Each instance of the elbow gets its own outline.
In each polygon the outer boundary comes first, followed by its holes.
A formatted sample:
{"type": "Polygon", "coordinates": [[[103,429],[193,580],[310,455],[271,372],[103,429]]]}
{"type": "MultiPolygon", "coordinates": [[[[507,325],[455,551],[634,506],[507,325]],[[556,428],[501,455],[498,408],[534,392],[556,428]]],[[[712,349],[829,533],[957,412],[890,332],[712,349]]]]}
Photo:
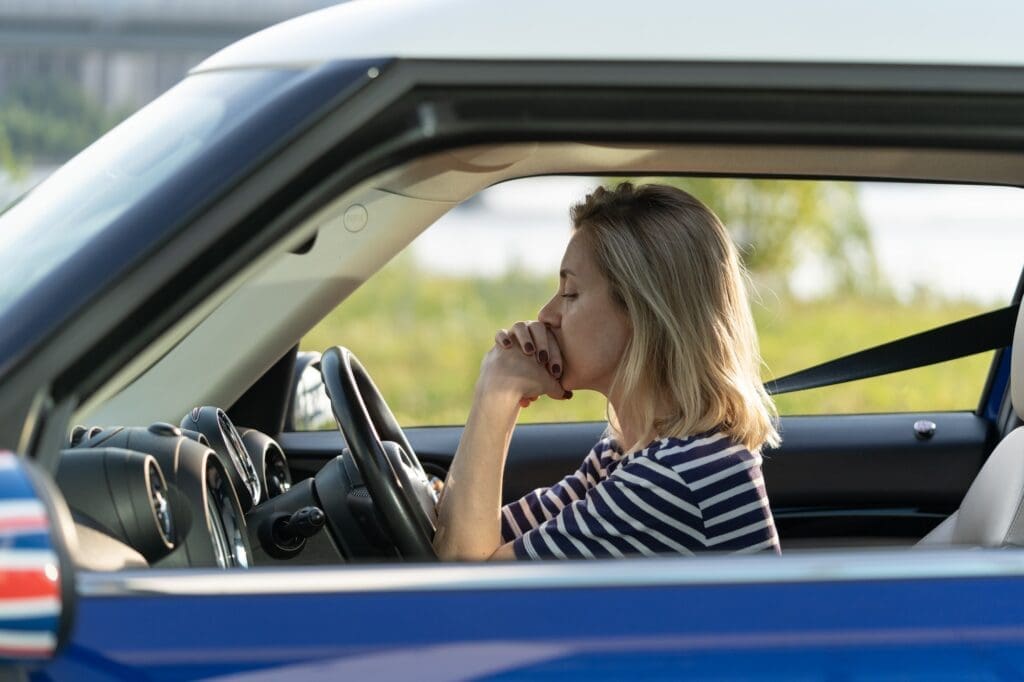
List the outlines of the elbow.
{"type": "Polygon", "coordinates": [[[491,558],[495,553],[493,549],[489,550],[485,548],[460,546],[453,546],[445,544],[434,544],[435,551],[440,561],[463,562],[476,562],[485,561],[491,558]]]}
{"type": "Polygon", "coordinates": [[[437,530],[433,543],[434,550],[439,560],[457,562],[479,562],[497,558],[503,547],[485,546],[475,543],[460,542],[448,535],[443,527],[437,530]]]}
{"type": "Polygon", "coordinates": [[[452,561],[456,562],[477,561],[488,559],[489,553],[482,553],[479,549],[467,544],[447,532],[447,527],[443,526],[437,528],[432,545],[439,560],[447,562],[452,561]]]}

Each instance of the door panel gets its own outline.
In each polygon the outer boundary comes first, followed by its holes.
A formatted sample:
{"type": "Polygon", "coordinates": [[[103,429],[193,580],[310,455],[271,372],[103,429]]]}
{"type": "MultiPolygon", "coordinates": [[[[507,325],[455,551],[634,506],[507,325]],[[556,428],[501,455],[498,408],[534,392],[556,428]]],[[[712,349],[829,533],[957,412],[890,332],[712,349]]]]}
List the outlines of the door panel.
{"type": "Polygon", "coordinates": [[[842,544],[876,544],[888,541],[913,543],[956,509],[984,461],[992,436],[990,423],[970,412],[929,414],[920,413],[783,418],[783,447],[766,455],[763,469],[779,532],[790,546],[818,545],[817,538],[842,538],[842,544]],[[934,436],[924,441],[915,435],[914,422],[927,419],[937,424],[934,436]]]}
{"type": "MultiPolygon", "coordinates": [[[[569,563],[535,562],[521,565],[459,566],[404,566],[344,567],[307,573],[291,569],[267,570],[260,574],[204,572],[180,579],[142,574],[83,575],[75,635],[58,657],[35,675],[39,679],[195,679],[249,671],[254,679],[422,679],[426,670],[435,679],[529,679],[746,678],[873,679],[881,675],[901,679],[1015,678],[1024,665],[1024,638],[1018,625],[1024,580],[1011,574],[923,575],[920,566],[984,566],[986,554],[949,552],[907,562],[895,551],[871,558],[871,567],[841,581],[806,576],[835,574],[837,566],[865,565],[852,554],[818,557],[643,560],[589,563],[586,572],[569,563]],[[900,562],[918,567],[916,579],[891,568],[900,562]]],[[[1016,553],[1000,552],[999,568],[1022,565],[1016,553]]]]}
{"type": "MultiPolygon", "coordinates": [[[[955,413],[782,417],[783,445],[765,454],[763,469],[780,537],[791,546],[906,542],[914,542],[956,509],[990,449],[994,436],[990,422],[968,411],[955,413]],[[934,436],[924,441],[915,435],[914,423],[925,418],[937,424],[934,436]]],[[[506,503],[537,487],[549,485],[574,470],[605,429],[604,423],[520,425],[515,431],[506,468],[503,497],[506,503]]],[[[297,479],[309,475],[344,448],[341,436],[333,432],[282,434],[281,441],[297,479]]],[[[440,476],[446,472],[459,442],[462,427],[408,428],[407,437],[428,470],[440,476]]]]}

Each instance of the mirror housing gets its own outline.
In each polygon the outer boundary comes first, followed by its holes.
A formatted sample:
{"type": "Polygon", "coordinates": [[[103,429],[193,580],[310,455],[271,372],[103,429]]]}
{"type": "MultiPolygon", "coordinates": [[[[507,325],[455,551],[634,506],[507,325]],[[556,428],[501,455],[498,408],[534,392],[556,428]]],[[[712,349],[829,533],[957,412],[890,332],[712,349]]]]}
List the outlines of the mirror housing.
{"type": "Polygon", "coordinates": [[[0,663],[19,662],[23,663],[42,662],[54,656],[70,635],[75,603],[75,580],[73,556],[77,543],[73,520],[69,509],[52,479],[30,460],[7,451],[0,451],[0,663]]]}
{"type": "Polygon", "coordinates": [[[288,408],[285,420],[284,431],[291,432],[333,430],[337,428],[330,402],[327,396],[319,369],[320,353],[307,351],[298,353],[293,374],[288,408]]]}

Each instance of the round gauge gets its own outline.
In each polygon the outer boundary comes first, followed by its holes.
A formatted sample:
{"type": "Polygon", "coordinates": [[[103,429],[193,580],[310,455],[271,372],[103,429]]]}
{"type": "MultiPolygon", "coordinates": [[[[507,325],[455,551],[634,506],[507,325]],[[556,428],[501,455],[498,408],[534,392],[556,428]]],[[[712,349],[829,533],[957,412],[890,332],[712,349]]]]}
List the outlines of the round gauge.
{"type": "Polygon", "coordinates": [[[268,491],[268,497],[274,497],[288,491],[291,487],[291,475],[286,461],[280,451],[276,450],[271,450],[267,453],[265,462],[266,480],[268,491]]]}
{"type": "Polygon", "coordinates": [[[223,410],[217,409],[218,424],[222,437],[228,448],[230,456],[236,467],[239,475],[251,495],[254,505],[259,503],[261,496],[261,482],[251,458],[233,424],[223,410]]]}
{"type": "Polygon", "coordinates": [[[222,568],[237,567],[249,567],[249,558],[238,515],[232,500],[232,491],[229,482],[214,459],[207,464],[206,479],[206,510],[210,533],[218,566],[222,568]]]}
{"type": "Polygon", "coordinates": [[[291,488],[292,480],[286,457],[278,444],[270,437],[254,429],[245,429],[240,432],[243,445],[256,467],[260,480],[265,498],[269,500],[285,493],[291,488]]]}
{"type": "Polygon", "coordinates": [[[262,491],[263,487],[260,476],[236,429],[225,412],[219,408],[210,406],[195,407],[181,422],[181,428],[205,437],[213,449],[221,459],[244,512],[261,502],[262,491]]]}
{"type": "Polygon", "coordinates": [[[174,522],[167,494],[167,484],[157,463],[155,458],[148,463],[147,482],[148,480],[151,505],[158,524],[159,529],[165,541],[173,547],[176,543],[176,536],[174,522]]]}

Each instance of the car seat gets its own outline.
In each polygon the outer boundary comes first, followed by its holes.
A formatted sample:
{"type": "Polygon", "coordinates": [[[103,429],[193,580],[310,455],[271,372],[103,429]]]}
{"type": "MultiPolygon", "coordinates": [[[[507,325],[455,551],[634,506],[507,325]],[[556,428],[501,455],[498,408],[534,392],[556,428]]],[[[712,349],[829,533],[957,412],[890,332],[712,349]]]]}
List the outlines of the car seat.
{"type": "MultiPolygon", "coordinates": [[[[966,494],[958,510],[945,520],[918,542],[919,547],[932,547],[944,545],[965,545],[985,547],[1024,546],[1024,426],[1019,426],[1001,440],[982,467],[966,494]]],[[[1017,316],[1011,353],[1011,370],[1010,383],[1013,408],[1018,418],[1024,418],[1024,305],[1017,316]]]]}

